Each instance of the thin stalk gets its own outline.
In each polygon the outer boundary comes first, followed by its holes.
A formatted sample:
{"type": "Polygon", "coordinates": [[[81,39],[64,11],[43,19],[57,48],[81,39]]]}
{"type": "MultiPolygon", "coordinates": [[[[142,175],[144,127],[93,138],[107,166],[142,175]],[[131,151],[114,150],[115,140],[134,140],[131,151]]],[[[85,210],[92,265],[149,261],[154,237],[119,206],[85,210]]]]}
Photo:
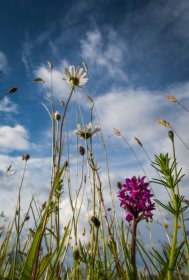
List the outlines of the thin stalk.
{"type": "Polygon", "coordinates": [[[60,166],[62,151],[62,139],[63,127],[64,123],[67,110],[69,103],[71,99],[72,95],[74,91],[75,86],[72,86],[71,91],[66,104],[64,109],[64,113],[61,121],[60,130],[59,148],[58,162],[57,167],[59,170],[60,166]]]}
{"type": "Polygon", "coordinates": [[[174,226],[173,237],[171,247],[171,249],[169,261],[169,269],[167,274],[168,280],[172,280],[173,278],[173,270],[172,272],[174,264],[175,252],[177,241],[178,225],[178,215],[174,215],[174,226]]]}
{"type": "Polygon", "coordinates": [[[131,262],[133,273],[133,280],[136,280],[137,279],[137,275],[136,260],[136,242],[137,230],[137,226],[138,224],[135,218],[133,221],[132,229],[132,233],[131,248],[131,262]]]}
{"type": "MultiPolygon", "coordinates": [[[[189,247],[187,235],[185,226],[184,217],[183,213],[181,213],[180,217],[182,228],[183,233],[185,241],[186,248],[187,254],[187,264],[188,276],[189,274],[189,247]]],[[[174,140],[174,135],[170,130],[169,134],[172,144],[173,158],[176,163],[176,152],[174,140]]],[[[177,166],[178,165],[175,165],[175,177],[176,179],[178,175],[177,166]]],[[[177,194],[180,195],[179,187],[178,182],[176,186],[177,194]]]]}
{"type": "Polygon", "coordinates": [[[20,241],[19,239],[20,235],[20,213],[21,197],[21,191],[23,184],[24,179],[26,170],[27,161],[25,161],[24,169],[23,172],[19,189],[17,204],[16,208],[15,217],[16,234],[17,234],[16,238],[15,255],[14,254],[13,269],[12,280],[14,280],[15,276],[16,262],[18,253],[18,249],[20,241]],[[16,222],[16,217],[18,217],[17,221],[16,222]]]}

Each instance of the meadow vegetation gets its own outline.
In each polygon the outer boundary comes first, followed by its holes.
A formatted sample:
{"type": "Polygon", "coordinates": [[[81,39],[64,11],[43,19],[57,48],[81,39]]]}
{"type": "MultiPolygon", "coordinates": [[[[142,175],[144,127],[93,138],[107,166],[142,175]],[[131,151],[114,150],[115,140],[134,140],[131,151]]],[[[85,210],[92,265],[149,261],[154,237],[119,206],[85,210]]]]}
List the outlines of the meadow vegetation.
{"type": "MultiPolygon", "coordinates": [[[[169,280],[178,279],[189,279],[189,248],[185,214],[188,210],[189,201],[180,194],[180,184],[184,175],[182,169],[178,168],[174,137],[179,137],[183,145],[188,149],[187,145],[166,120],[158,119],[157,123],[169,129],[168,135],[172,149],[172,154],[163,154],[155,155],[153,160],[149,162],[153,167],[158,177],[152,179],[146,173],[134,150],[118,128],[112,128],[114,135],[126,143],[136,159],[144,170],[144,174],[133,174],[133,178],[125,178],[124,182],[117,182],[117,197],[113,193],[109,175],[108,158],[104,137],[100,126],[94,127],[93,120],[95,109],[95,104],[91,96],[86,96],[90,104],[89,116],[90,124],[84,124],[81,108],[78,103],[79,121],[74,136],[77,140],[76,154],[77,160],[77,172],[75,182],[70,176],[69,147],[68,129],[70,120],[66,118],[68,109],[72,105],[71,101],[78,89],[82,89],[88,81],[88,65],[84,64],[76,69],[73,65],[64,70],[63,80],[70,85],[70,91],[66,100],[61,102],[62,111],[58,112],[55,107],[53,97],[53,89],[48,100],[49,104],[44,106],[51,121],[52,133],[52,167],[50,177],[49,194],[44,203],[39,206],[33,195],[24,216],[21,210],[21,203],[22,191],[28,162],[32,156],[28,154],[23,155],[24,170],[18,193],[17,204],[12,222],[6,226],[2,225],[0,229],[0,279],[15,280],[63,279],[110,280],[118,279],[122,280],[163,279],[169,280]],[[150,239],[150,229],[157,211],[166,237],[162,242],[162,249],[156,247],[150,239]],[[104,190],[103,181],[95,153],[95,138],[98,134],[100,140],[105,159],[105,164],[108,187],[104,190]],[[85,210],[88,215],[88,230],[84,229],[81,240],[77,227],[83,218],[80,215],[86,189],[90,190],[89,207],[85,210]],[[62,208],[66,187],[69,198],[71,213],[71,219],[65,224],[61,216],[64,211],[62,208]],[[147,249],[138,230],[139,223],[146,223],[149,228],[149,241],[151,248],[147,249]],[[152,184],[158,184],[160,192],[164,187],[169,195],[169,201],[165,204],[157,198],[152,189],[152,184]],[[164,220],[164,212],[168,213],[173,224],[173,230],[171,231],[164,220]],[[107,209],[106,200],[107,192],[111,199],[111,204],[107,209]],[[32,226],[26,234],[24,230],[27,226],[28,220],[32,226]],[[120,211],[126,214],[123,221],[119,216],[120,211]],[[178,230],[182,231],[182,241],[178,236],[178,230]],[[116,199],[120,205],[120,209],[116,208],[115,203],[116,199]]],[[[166,96],[169,102],[180,104],[184,110],[188,110],[172,96],[166,96]]],[[[139,139],[135,138],[136,142],[148,157],[147,153],[139,139]]],[[[39,85],[45,81],[38,77],[34,81],[39,85]]],[[[7,94],[12,94],[16,92],[17,88],[12,88],[7,94]]],[[[53,64],[48,62],[49,69],[53,74],[53,64]]]]}

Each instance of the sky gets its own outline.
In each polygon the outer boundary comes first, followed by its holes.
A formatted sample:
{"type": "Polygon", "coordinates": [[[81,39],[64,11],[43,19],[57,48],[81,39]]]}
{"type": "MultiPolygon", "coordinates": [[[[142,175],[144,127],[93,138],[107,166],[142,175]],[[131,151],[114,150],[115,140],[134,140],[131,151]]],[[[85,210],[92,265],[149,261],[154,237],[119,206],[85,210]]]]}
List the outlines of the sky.
{"type": "MultiPolygon", "coordinates": [[[[76,92],[68,112],[67,123],[70,138],[71,160],[75,163],[75,150],[76,140],[74,134],[77,123],[76,111],[78,102],[83,112],[84,124],[89,123],[89,103],[85,95],[89,95],[93,98],[95,105],[94,126],[99,124],[102,130],[107,149],[112,185],[115,186],[117,181],[123,181],[125,177],[143,175],[139,164],[126,143],[112,133],[113,126],[119,129],[137,154],[151,180],[154,172],[140,147],[135,144],[134,137],[139,137],[152,161],[155,154],[171,152],[170,142],[167,136],[167,129],[156,124],[155,119],[164,119],[169,122],[185,143],[189,143],[188,125],[189,117],[188,113],[176,104],[169,103],[164,95],[174,95],[185,107],[189,108],[189,28],[189,2],[185,0],[170,0],[164,1],[136,0],[62,1],[10,0],[1,2],[0,17],[0,36],[1,40],[0,49],[0,93],[2,97],[13,86],[17,86],[19,91],[0,100],[0,112],[1,116],[0,133],[0,174],[1,178],[0,187],[0,211],[4,211],[6,215],[10,216],[15,206],[19,185],[24,164],[21,159],[23,154],[27,153],[31,155],[28,165],[23,192],[23,212],[25,211],[32,193],[37,193],[39,201],[45,200],[48,194],[50,177],[51,135],[50,119],[42,103],[49,107],[47,99],[50,85],[50,72],[47,61],[53,62],[53,95],[56,110],[61,112],[60,99],[67,100],[69,93],[69,88],[62,79],[64,68],[70,65],[81,66],[83,61],[87,64],[89,70],[87,74],[89,81],[83,89],[76,92]],[[32,82],[35,77],[39,77],[46,81],[43,85],[32,82]],[[7,175],[6,170],[11,163],[11,172],[7,175]]],[[[188,150],[176,135],[175,139],[179,165],[183,167],[183,171],[186,175],[183,184],[182,192],[187,196],[188,164],[188,150]]],[[[106,186],[105,164],[100,137],[96,137],[96,149],[100,152],[97,157],[106,186]]],[[[153,187],[159,199],[165,199],[164,190],[153,187]]],[[[65,190],[64,203],[69,203],[65,190]]],[[[82,214],[86,214],[84,206],[82,214]]],[[[113,192],[116,200],[116,191],[113,192]]],[[[83,121],[79,118],[81,125],[83,121]]]]}

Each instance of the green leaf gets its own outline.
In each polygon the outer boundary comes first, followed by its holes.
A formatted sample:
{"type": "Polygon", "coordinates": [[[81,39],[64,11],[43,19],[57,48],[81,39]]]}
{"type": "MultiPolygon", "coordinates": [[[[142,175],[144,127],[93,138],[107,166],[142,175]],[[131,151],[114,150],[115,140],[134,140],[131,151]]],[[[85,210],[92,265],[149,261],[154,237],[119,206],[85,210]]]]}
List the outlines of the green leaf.
{"type": "MultiPolygon", "coordinates": [[[[46,225],[50,216],[48,215],[49,213],[49,208],[51,201],[51,197],[52,199],[53,192],[51,192],[49,197],[49,201],[47,206],[42,216],[38,227],[33,239],[27,258],[20,277],[19,279],[22,280],[29,280],[31,279],[35,260],[37,253],[38,247],[40,240],[42,232],[44,225],[43,223],[46,222],[46,225]]],[[[56,189],[65,167],[65,164],[64,164],[61,170],[57,172],[55,176],[53,188],[56,189]]]]}
{"type": "Polygon", "coordinates": [[[60,246],[57,252],[56,258],[54,262],[54,264],[51,270],[51,273],[49,279],[53,279],[54,276],[56,272],[56,270],[60,261],[61,255],[63,251],[63,249],[66,239],[68,235],[69,225],[70,227],[70,220],[65,230],[64,235],[61,242],[60,246]]]}
{"type": "Polygon", "coordinates": [[[55,251],[52,255],[52,253],[50,253],[43,257],[42,261],[41,262],[39,272],[37,278],[37,280],[39,280],[45,271],[53,257],[54,257],[55,251]]]}
{"type": "Polygon", "coordinates": [[[48,207],[47,207],[40,221],[40,223],[34,236],[33,241],[30,248],[27,259],[20,277],[20,280],[23,280],[28,279],[28,280],[32,279],[32,275],[34,263],[37,252],[39,241],[41,237],[41,233],[43,225],[43,223],[47,215],[48,207]]]}
{"type": "Polygon", "coordinates": [[[32,81],[35,82],[40,83],[44,83],[44,80],[38,77],[39,78],[36,78],[32,81]]]}

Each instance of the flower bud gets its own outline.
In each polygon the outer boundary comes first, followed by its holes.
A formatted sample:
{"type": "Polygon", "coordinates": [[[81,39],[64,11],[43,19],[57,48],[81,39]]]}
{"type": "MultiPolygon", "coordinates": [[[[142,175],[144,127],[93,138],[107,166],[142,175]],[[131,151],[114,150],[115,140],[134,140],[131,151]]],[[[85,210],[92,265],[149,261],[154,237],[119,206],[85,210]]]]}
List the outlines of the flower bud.
{"type": "Polygon", "coordinates": [[[30,159],[30,155],[29,154],[25,154],[24,156],[23,154],[22,160],[25,160],[26,162],[30,159]]]}
{"type": "Polygon", "coordinates": [[[73,257],[75,261],[78,261],[80,258],[80,254],[78,246],[76,246],[78,245],[74,246],[73,251],[73,257]]]}
{"type": "Polygon", "coordinates": [[[85,150],[81,145],[79,151],[82,156],[84,156],[85,152],[85,150]]]}
{"type": "Polygon", "coordinates": [[[55,120],[59,121],[61,118],[61,116],[59,112],[57,110],[54,115],[55,119],[55,120]]]}
{"type": "Polygon", "coordinates": [[[122,185],[121,182],[117,182],[117,188],[121,190],[122,189],[122,185]]]}
{"type": "Polygon", "coordinates": [[[90,220],[96,228],[99,228],[101,223],[100,222],[98,218],[94,216],[93,215],[90,219],[90,220]]]}
{"type": "Polygon", "coordinates": [[[168,134],[168,135],[172,142],[173,140],[174,142],[174,135],[173,131],[169,131],[168,134]]]}

